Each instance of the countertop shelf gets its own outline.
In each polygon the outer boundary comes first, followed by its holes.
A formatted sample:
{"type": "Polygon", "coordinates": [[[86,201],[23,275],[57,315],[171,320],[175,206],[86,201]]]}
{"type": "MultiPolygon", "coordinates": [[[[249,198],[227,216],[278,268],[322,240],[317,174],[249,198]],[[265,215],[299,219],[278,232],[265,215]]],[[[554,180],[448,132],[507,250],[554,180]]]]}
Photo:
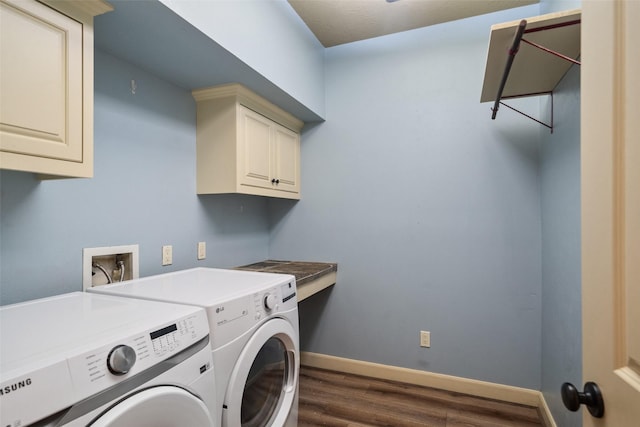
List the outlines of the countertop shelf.
{"type": "Polygon", "coordinates": [[[296,278],[297,294],[298,301],[301,301],[335,284],[337,275],[337,263],[272,260],[271,259],[235,268],[243,270],[287,274],[293,274],[296,278]]]}

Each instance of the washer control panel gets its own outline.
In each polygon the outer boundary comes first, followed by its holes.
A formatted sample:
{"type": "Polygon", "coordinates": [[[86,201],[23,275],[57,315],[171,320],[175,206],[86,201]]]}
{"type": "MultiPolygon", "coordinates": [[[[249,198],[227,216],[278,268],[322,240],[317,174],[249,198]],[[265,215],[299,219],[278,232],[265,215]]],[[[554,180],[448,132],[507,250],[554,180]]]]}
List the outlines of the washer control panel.
{"type": "Polygon", "coordinates": [[[136,374],[187,348],[208,335],[208,324],[205,312],[201,310],[179,320],[145,332],[136,334],[112,344],[86,352],[69,360],[69,364],[74,383],[84,388],[97,392],[120,381],[136,374]]]}
{"type": "Polygon", "coordinates": [[[107,358],[107,366],[110,372],[116,375],[123,375],[129,372],[135,363],[136,359],[136,353],[129,345],[118,345],[112,349],[107,358]]]}

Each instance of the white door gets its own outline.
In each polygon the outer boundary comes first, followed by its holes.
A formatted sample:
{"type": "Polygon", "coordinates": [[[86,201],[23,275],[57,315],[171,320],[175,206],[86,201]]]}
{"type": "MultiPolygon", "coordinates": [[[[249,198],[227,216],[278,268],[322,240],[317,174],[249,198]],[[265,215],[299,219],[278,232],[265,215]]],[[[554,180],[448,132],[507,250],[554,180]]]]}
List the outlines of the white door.
{"type": "Polygon", "coordinates": [[[196,396],[181,388],[173,386],[155,386],[138,392],[119,402],[87,426],[94,427],[182,427],[186,426],[195,427],[214,427],[213,421],[205,404],[196,396]]]}
{"type": "Polygon", "coordinates": [[[225,397],[223,409],[223,427],[247,427],[284,426],[296,401],[298,388],[299,352],[295,331],[290,323],[282,319],[277,318],[268,321],[255,332],[241,353],[231,375],[225,397]]]}
{"type": "Polygon", "coordinates": [[[583,379],[598,384],[604,400],[604,416],[596,419],[584,410],[584,426],[633,427],[640,425],[640,46],[640,0],[584,0],[582,15],[581,124],[582,210],[583,374],[583,379]]]}

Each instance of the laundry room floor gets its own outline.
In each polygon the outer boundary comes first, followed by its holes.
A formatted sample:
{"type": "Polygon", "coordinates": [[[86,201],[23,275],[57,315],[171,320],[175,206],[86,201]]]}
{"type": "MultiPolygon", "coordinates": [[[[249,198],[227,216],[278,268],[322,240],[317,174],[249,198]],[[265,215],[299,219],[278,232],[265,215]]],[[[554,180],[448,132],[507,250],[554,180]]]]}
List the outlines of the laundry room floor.
{"type": "Polygon", "coordinates": [[[424,387],[302,366],[300,372],[299,427],[315,426],[350,427],[381,426],[477,427],[517,427],[544,426],[537,408],[487,399],[424,387]]]}

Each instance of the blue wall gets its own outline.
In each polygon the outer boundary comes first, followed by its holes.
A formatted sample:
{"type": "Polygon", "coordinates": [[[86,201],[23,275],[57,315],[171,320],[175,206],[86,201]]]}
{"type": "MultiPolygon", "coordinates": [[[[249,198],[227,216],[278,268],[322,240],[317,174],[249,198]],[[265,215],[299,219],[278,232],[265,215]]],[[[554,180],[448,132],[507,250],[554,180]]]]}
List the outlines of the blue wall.
{"type": "MultiPolygon", "coordinates": [[[[488,30],[492,24],[538,14],[538,5],[326,49],[325,77],[327,122],[308,128],[303,135],[302,168],[303,201],[297,203],[270,201],[272,224],[270,257],[335,261],[339,263],[338,284],[330,293],[312,298],[301,305],[302,350],[537,389],[540,385],[541,293],[541,233],[539,167],[540,126],[507,111],[492,122],[489,104],[479,104],[486,55],[488,30]],[[419,346],[419,330],[431,330],[432,348],[424,349],[419,346]]],[[[528,106],[537,110],[540,101],[533,99],[528,106]]]]}
{"type": "Polygon", "coordinates": [[[259,198],[232,195],[216,197],[195,195],[195,103],[190,92],[167,83],[146,72],[98,51],[95,60],[95,178],[41,181],[28,173],[0,171],[0,232],[0,303],[5,304],[82,289],[82,247],[140,244],[140,275],[144,276],[196,266],[234,266],[268,257],[269,229],[266,200],[259,198]],[[172,244],[174,249],[173,266],[161,267],[161,245],[172,244]],[[197,262],[196,247],[198,241],[207,241],[207,260],[197,262]],[[139,86],[135,96],[129,92],[129,83],[134,78],[139,86]]]}
{"type": "MultiPolygon", "coordinates": [[[[582,383],[581,260],[580,165],[580,67],[573,66],[554,91],[554,134],[542,131],[541,170],[542,247],[542,365],[541,390],[558,426],[567,427],[582,427],[582,412],[573,413],[565,409],[560,396],[560,385],[568,380],[581,389],[582,383]]],[[[570,0],[542,0],[541,13],[580,8],[582,2],[570,0]]],[[[548,100],[544,99],[540,106],[544,113],[549,110],[548,100]]]]}
{"type": "Polygon", "coordinates": [[[568,427],[581,426],[582,418],[581,413],[571,413],[564,408],[560,394],[560,384],[568,381],[581,388],[582,383],[581,263],[580,178],[580,69],[574,65],[554,93],[555,126],[553,135],[545,133],[542,143],[541,169],[542,219],[542,331],[542,390],[558,425],[568,427]]]}

